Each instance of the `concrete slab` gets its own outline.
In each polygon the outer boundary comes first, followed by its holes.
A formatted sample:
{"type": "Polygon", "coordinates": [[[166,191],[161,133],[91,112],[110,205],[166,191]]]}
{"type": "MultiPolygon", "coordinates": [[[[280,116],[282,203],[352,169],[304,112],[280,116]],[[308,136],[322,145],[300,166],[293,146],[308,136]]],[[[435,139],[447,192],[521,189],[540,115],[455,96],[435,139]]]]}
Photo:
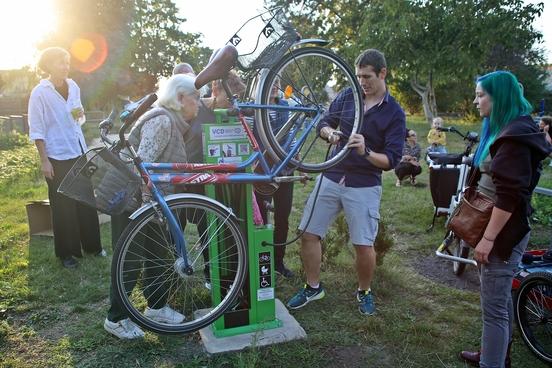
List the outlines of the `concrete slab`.
{"type": "Polygon", "coordinates": [[[219,338],[214,335],[211,326],[207,326],[199,331],[203,343],[206,350],[209,354],[214,354],[235,351],[239,351],[254,346],[258,347],[276,344],[294,340],[306,338],[306,333],[303,329],[279,299],[275,299],[275,310],[276,318],[282,322],[281,327],[233,336],[219,338]]]}

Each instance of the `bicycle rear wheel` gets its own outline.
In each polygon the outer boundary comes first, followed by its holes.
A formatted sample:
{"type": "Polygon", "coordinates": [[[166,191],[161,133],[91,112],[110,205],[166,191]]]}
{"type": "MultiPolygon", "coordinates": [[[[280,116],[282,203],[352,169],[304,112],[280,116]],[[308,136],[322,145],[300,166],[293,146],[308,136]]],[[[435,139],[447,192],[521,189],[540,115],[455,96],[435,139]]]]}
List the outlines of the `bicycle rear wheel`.
{"type": "Polygon", "coordinates": [[[329,144],[318,135],[317,128],[335,97],[341,93],[351,93],[353,104],[345,111],[341,110],[338,117],[342,118],[339,127],[347,134],[341,139],[348,139],[349,135],[357,133],[361,130],[363,109],[361,88],[353,71],[343,60],[331,51],[318,47],[305,47],[294,50],[287,54],[272,68],[261,82],[262,86],[260,98],[260,103],[264,105],[276,105],[274,98],[276,94],[283,95],[288,104],[292,106],[310,108],[311,111],[280,110],[280,119],[274,117],[278,114],[275,110],[259,110],[257,116],[257,125],[263,146],[276,161],[285,159],[294,145],[300,145],[297,155],[291,159],[291,165],[305,172],[320,172],[338,164],[348,153],[350,149],[333,147],[333,152],[326,158],[329,144]],[[289,115],[282,119],[282,114],[289,115]]]}
{"type": "Polygon", "coordinates": [[[145,329],[162,334],[177,334],[194,332],[210,324],[227,310],[232,304],[241,290],[246,274],[246,249],[245,242],[239,227],[231,212],[216,202],[196,195],[184,195],[166,201],[183,232],[188,260],[193,272],[187,273],[183,266],[183,260],[176,250],[175,242],[169,230],[167,219],[152,207],[142,213],[129,224],[121,236],[116,248],[112,264],[112,286],[116,299],[126,311],[132,320],[145,329]],[[157,310],[168,306],[185,317],[183,321],[164,321],[152,313],[151,309],[157,310]]]}
{"type": "Polygon", "coordinates": [[[523,339],[526,344],[533,353],[540,359],[548,363],[552,363],[552,274],[547,272],[538,272],[528,276],[521,284],[514,303],[515,316],[523,339]]]}

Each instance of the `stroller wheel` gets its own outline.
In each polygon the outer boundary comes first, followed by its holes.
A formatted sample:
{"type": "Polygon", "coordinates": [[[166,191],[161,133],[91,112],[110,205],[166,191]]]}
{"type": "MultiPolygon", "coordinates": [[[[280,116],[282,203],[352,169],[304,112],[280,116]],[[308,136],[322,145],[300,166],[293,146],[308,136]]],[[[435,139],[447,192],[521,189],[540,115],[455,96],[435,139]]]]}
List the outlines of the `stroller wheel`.
{"type": "MultiPolygon", "coordinates": [[[[454,236],[451,246],[454,256],[464,258],[468,258],[469,254],[469,247],[458,237],[454,236]]],[[[467,264],[465,263],[453,261],[453,273],[458,276],[461,276],[465,270],[467,264]]]]}

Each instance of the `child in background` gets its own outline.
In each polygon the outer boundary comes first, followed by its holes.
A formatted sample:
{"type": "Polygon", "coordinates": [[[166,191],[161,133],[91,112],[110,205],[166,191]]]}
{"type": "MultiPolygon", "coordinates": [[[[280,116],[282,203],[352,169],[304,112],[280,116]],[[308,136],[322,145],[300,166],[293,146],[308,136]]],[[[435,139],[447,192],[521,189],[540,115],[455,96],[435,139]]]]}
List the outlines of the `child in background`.
{"type": "Polygon", "coordinates": [[[445,153],[447,152],[445,147],[446,143],[446,136],[445,132],[439,131],[438,128],[443,126],[443,119],[439,117],[435,117],[432,122],[432,127],[429,131],[427,138],[428,142],[431,145],[427,148],[427,152],[434,152],[445,153]]]}

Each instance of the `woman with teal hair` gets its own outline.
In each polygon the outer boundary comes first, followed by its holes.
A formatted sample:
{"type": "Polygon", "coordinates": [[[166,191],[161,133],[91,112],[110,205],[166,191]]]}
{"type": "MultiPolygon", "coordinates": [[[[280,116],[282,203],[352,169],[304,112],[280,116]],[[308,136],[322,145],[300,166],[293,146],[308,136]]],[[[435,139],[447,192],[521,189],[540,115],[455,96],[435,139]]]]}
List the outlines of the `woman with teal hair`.
{"type": "Polygon", "coordinates": [[[528,216],[531,210],[530,201],[532,193],[539,179],[541,161],[551,152],[551,146],[547,142],[530,115],[532,108],[528,101],[524,98],[522,86],[511,72],[495,71],[477,79],[474,102],[483,120],[480,144],[473,159],[478,171],[478,190],[495,200],[491,217],[482,238],[476,246],[474,257],[480,266],[481,298],[483,329],[481,340],[481,350],[477,352],[461,351],[461,358],[474,365],[482,367],[510,367],[510,351],[513,323],[513,308],[511,294],[511,286],[514,273],[528,243],[530,231],[528,216]]]}

